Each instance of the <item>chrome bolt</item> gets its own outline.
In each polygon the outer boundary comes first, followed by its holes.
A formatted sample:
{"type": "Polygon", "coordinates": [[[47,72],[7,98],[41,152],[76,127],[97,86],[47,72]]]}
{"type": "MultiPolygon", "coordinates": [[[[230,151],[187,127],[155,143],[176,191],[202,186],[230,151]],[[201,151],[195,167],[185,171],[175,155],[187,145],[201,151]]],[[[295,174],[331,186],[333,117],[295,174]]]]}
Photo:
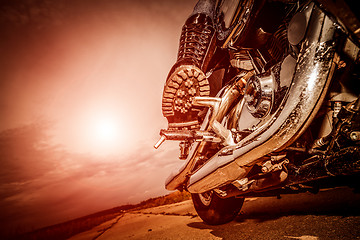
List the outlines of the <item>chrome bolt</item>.
{"type": "Polygon", "coordinates": [[[360,139],[360,132],[358,131],[354,131],[350,133],[350,139],[353,141],[359,141],[360,139]]]}

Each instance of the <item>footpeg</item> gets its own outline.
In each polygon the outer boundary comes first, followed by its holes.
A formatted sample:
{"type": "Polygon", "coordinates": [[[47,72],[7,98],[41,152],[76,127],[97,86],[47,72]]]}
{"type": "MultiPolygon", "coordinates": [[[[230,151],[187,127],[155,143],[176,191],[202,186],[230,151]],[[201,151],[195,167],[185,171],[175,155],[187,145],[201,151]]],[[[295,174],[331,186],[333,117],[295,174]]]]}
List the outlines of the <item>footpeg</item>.
{"type": "Polygon", "coordinates": [[[165,142],[166,138],[166,137],[162,135],[158,142],[154,145],[154,148],[157,149],[165,142]]]}
{"type": "Polygon", "coordinates": [[[158,149],[165,140],[171,140],[184,142],[183,141],[189,142],[200,141],[205,140],[203,141],[214,142],[221,142],[221,139],[218,137],[213,133],[205,131],[195,130],[169,130],[163,129],[159,132],[161,137],[159,140],[154,146],[155,149],[158,149]]]}

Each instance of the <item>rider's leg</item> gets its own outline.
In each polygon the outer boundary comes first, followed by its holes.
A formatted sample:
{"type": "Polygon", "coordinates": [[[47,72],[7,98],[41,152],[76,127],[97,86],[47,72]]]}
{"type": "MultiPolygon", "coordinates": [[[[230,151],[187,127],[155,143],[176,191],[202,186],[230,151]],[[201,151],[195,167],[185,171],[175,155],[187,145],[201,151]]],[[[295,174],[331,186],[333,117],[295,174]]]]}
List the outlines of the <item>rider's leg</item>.
{"type": "Polygon", "coordinates": [[[205,76],[206,71],[207,72],[210,60],[213,55],[216,45],[216,32],[214,26],[214,15],[216,0],[200,0],[195,7],[194,10],[183,26],[180,39],[177,61],[169,72],[164,89],[162,103],[162,108],[163,114],[168,120],[169,124],[169,128],[195,128],[199,127],[198,116],[199,111],[191,105],[193,96],[209,96],[210,92],[210,88],[208,80],[205,76]]]}

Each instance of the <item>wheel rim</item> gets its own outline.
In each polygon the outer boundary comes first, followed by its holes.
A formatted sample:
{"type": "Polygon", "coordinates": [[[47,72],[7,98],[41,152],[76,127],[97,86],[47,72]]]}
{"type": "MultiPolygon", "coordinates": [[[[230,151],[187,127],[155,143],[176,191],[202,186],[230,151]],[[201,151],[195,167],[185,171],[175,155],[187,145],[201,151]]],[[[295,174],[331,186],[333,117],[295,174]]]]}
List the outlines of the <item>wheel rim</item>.
{"type": "Polygon", "coordinates": [[[209,192],[201,193],[199,194],[199,198],[203,205],[208,206],[210,205],[212,198],[213,192],[211,191],[209,192]]]}

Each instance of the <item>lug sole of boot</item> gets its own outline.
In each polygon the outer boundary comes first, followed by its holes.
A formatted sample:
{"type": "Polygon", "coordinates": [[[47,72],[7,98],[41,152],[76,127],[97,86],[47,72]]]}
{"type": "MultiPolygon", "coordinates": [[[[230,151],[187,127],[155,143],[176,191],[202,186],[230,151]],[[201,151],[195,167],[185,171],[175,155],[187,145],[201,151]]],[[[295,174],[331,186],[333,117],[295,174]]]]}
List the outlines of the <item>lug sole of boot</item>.
{"type": "Polygon", "coordinates": [[[193,97],[198,96],[206,97],[210,95],[210,86],[208,80],[203,72],[197,67],[193,65],[184,65],[175,69],[167,81],[164,88],[162,102],[162,108],[163,116],[167,118],[169,122],[169,126],[178,123],[183,126],[186,126],[188,122],[192,126],[196,120],[193,116],[195,115],[196,110],[192,109],[192,103],[193,97]]]}

